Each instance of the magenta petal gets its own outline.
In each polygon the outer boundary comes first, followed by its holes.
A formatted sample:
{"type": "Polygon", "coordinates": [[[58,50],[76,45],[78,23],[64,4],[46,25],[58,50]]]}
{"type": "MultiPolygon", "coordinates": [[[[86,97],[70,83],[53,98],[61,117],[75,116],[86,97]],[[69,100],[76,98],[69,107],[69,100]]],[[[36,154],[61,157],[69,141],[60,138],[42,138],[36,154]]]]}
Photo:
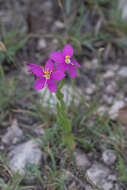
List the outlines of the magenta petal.
{"type": "Polygon", "coordinates": [[[29,68],[30,69],[26,71],[28,72],[32,72],[32,67],[36,66],[34,65],[36,64],[26,63],[24,64],[27,65],[29,68]]]}
{"type": "Polygon", "coordinates": [[[71,78],[75,78],[76,76],[76,70],[75,66],[74,66],[70,64],[68,67],[68,71],[71,78]]]}
{"type": "Polygon", "coordinates": [[[48,59],[45,65],[45,69],[47,70],[47,68],[49,72],[52,71],[53,71],[54,67],[54,65],[52,61],[53,60],[48,59]]]}
{"type": "Polygon", "coordinates": [[[44,87],[46,83],[46,78],[43,77],[43,78],[36,80],[34,84],[34,88],[35,90],[39,90],[43,88],[44,88],[44,87]]]}
{"type": "Polygon", "coordinates": [[[73,49],[71,45],[68,44],[64,47],[63,52],[64,56],[68,56],[72,57],[73,55],[73,49]]]}
{"type": "Polygon", "coordinates": [[[36,64],[29,63],[23,63],[26,65],[30,67],[36,66],[34,65],[36,64]]]}
{"type": "Polygon", "coordinates": [[[58,63],[63,63],[64,62],[64,58],[62,54],[63,53],[57,52],[53,52],[50,54],[50,58],[54,61],[58,63]]]}
{"type": "Polygon", "coordinates": [[[55,80],[59,80],[58,81],[63,79],[65,76],[64,72],[58,71],[56,71],[51,74],[51,79],[55,80]]]}
{"type": "Polygon", "coordinates": [[[43,74],[43,70],[41,66],[39,65],[27,63],[26,64],[30,69],[29,68],[28,72],[31,72],[35,75],[39,77],[41,77],[43,74]]]}
{"type": "Polygon", "coordinates": [[[47,81],[48,87],[51,92],[56,92],[57,90],[57,85],[55,81],[51,79],[50,79],[48,80],[47,81]]]}
{"type": "Polygon", "coordinates": [[[59,71],[65,72],[67,68],[67,64],[63,63],[58,64],[56,65],[56,69],[54,70],[59,71]]]}
{"type": "Polygon", "coordinates": [[[70,61],[75,65],[80,68],[80,64],[76,61],[73,59],[70,61]]]}
{"type": "Polygon", "coordinates": [[[27,72],[32,72],[32,69],[28,69],[30,70],[27,70],[27,72]]]}

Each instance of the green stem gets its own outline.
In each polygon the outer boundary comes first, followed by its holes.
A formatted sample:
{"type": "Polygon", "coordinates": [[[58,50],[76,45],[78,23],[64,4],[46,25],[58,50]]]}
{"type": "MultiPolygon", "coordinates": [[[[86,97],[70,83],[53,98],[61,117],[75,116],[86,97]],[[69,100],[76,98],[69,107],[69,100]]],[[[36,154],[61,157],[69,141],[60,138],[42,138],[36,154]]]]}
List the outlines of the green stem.
{"type": "Polygon", "coordinates": [[[72,126],[70,120],[69,120],[67,111],[66,104],[65,104],[63,99],[64,97],[63,93],[61,93],[61,88],[62,88],[64,84],[64,80],[62,80],[59,85],[58,88],[57,93],[56,91],[56,96],[58,100],[57,107],[57,118],[58,122],[62,128],[62,136],[63,144],[66,145],[69,150],[73,150],[75,146],[74,139],[74,137],[72,133],[72,126]]]}
{"type": "Polygon", "coordinates": [[[4,75],[4,71],[2,65],[0,65],[0,70],[1,78],[4,80],[5,79],[4,75]]]}

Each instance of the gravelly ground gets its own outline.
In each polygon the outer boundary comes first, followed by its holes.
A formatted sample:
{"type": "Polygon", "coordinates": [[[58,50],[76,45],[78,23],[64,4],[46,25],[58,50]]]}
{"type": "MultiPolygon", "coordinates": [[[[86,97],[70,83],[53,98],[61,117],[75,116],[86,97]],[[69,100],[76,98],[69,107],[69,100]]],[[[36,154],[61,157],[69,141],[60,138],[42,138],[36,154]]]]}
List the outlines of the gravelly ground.
{"type": "MultiPolygon", "coordinates": [[[[11,27],[16,25],[20,32],[27,34],[32,32],[33,36],[16,55],[15,61],[18,67],[8,65],[2,65],[7,72],[7,76],[8,80],[13,75],[17,76],[19,80],[19,84],[17,91],[23,88],[26,91],[32,91],[32,83],[29,82],[30,78],[26,71],[24,64],[25,61],[41,64],[48,58],[50,52],[55,50],[61,47],[61,35],[65,28],[62,18],[62,12],[58,5],[58,1],[46,0],[41,0],[35,1],[31,0],[18,2],[15,0],[13,2],[0,0],[0,21],[6,25],[8,32],[11,27]],[[60,36],[60,41],[57,35],[51,36],[57,32],[60,36]]],[[[113,46],[112,48],[101,40],[93,45],[98,49],[104,46],[104,52],[103,50],[101,62],[99,65],[97,55],[84,46],[82,48],[78,53],[77,59],[81,64],[81,69],[78,73],[76,81],[77,87],[89,103],[93,100],[96,94],[96,88],[98,84],[98,93],[97,104],[99,105],[97,111],[102,116],[106,111],[113,120],[115,115],[119,108],[125,106],[127,102],[126,93],[127,95],[126,83],[127,75],[126,56],[126,51],[118,47],[113,46]]],[[[19,99],[13,108],[6,120],[1,123],[0,138],[0,152],[5,154],[9,161],[9,169],[5,173],[6,168],[1,161],[0,188],[2,184],[7,182],[10,177],[9,171],[14,172],[18,169],[21,175],[24,171],[24,168],[29,164],[38,164],[41,169],[41,174],[46,182],[52,183],[52,178],[50,172],[44,167],[52,162],[47,160],[49,160],[49,155],[45,153],[45,150],[42,151],[36,142],[29,139],[28,135],[34,136],[39,140],[41,135],[45,135],[45,130],[41,127],[42,123],[38,117],[24,114],[20,111],[27,109],[31,111],[35,109],[32,103],[32,97],[28,94],[19,99]],[[45,175],[42,171],[47,172],[45,175]],[[50,175],[49,179],[46,178],[50,175]]],[[[77,168],[74,168],[74,163],[69,162],[64,169],[61,169],[62,161],[62,155],[66,156],[64,150],[59,156],[59,151],[54,150],[58,168],[61,172],[58,176],[66,176],[64,189],[75,190],[81,189],[90,190],[95,190],[99,188],[102,190],[127,190],[127,183],[121,183],[118,179],[118,174],[115,169],[116,163],[118,159],[118,154],[113,150],[112,146],[107,145],[103,139],[102,144],[97,141],[96,149],[92,152],[83,152],[78,144],[74,156],[77,168]]],[[[33,185],[38,190],[42,189],[42,186],[39,181],[31,177],[24,182],[26,185],[33,185]]],[[[97,14],[91,13],[91,18],[88,14],[87,23],[89,22],[89,27],[84,30],[89,31],[93,26],[93,24],[98,22],[92,18],[97,14]]],[[[79,7],[80,2],[73,5],[75,11],[75,6],[79,7]]],[[[95,126],[94,119],[91,121],[91,126],[95,126]]],[[[43,189],[52,189],[52,187],[45,187],[44,184],[43,189]]],[[[35,94],[36,98],[40,99],[40,95],[35,94]]],[[[2,42],[2,34],[0,34],[0,39],[2,42]]],[[[76,92],[72,88],[72,94],[76,92]]]]}

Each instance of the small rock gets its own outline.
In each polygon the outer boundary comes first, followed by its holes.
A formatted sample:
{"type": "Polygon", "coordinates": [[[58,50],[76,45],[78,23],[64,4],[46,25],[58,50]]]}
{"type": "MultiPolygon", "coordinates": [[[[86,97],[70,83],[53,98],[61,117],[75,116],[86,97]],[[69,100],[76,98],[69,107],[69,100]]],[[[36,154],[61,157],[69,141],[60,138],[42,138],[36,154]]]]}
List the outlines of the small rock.
{"type": "Polygon", "coordinates": [[[113,186],[113,183],[109,182],[105,182],[102,186],[103,189],[106,190],[112,190],[113,186]]]}
{"type": "Polygon", "coordinates": [[[92,100],[90,99],[92,98],[88,95],[85,95],[85,99],[88,101],[92,100]]]}
{"type": "Polygon", "coordinates": [[[97,69],[99,65],[98,64],[98,59],[94,58],[96,59],[94,59],[90,61],[89,60],[85,60],[83,61],[84,63],[85,68],[90,69],[97,69]]]}
{"type": "Polygon", "coordinates": [[[108,179],[108,181],[116,182],[117,181],[117,177],[116,176],[112,174],[113,175],[109,175],[107,179],[108,179]]]}
{"type": "Polygon", "coordinates": [[[76,162],[76,164],[77,166],[83,168],[81,169],[86,169],[90,167],[91,164],[86,155],[86,154],[77,149],[76,150],[74,153],[74,155],[76,162]]]}
{"type": "Polygon", "coordinates": [[[105,164],[108,165],[112,165],[116,160],[116,156],[113,152],[112,150],[105,150],[102,155],[102,158],[105,164]]]}
{"type": "Polygon", "coordinates": [[[100,114],[98,115],[103,116],[107,111],[108,110],[107,107],[102,105],[103,106],[100,106],[97,110],[97,114],[100,114]]]}
{"type": "Polygon", "coordinates": [[[118,183],[114,184],[114,190],[126,190],[126,189],[121,187],[120,184],[116,184],[118,183]]]}
{"type": "Polygon", "coordinates": [[[1,151],[4,150],[5,147],[2,145],[0,145],[0,149],[1,151]]]}
{"type": "Polygon", "coordinates": [[[120,65],[118,64],[107,64],[106,70],[114,71],[116,73],[117,70],[118,72],[120,65]]]}
{"type": "Polygon", "coordinates": [[[58,44],[59,43],[58,39],[54,38],[53,37],[52,43],[54,44],[58,44]]]}
{"type": "Polygon", "coordinates": [[[62,29],[64,28],[64,23],[60,21],[56,21],[55,24],[57,28],[62,29]]]}
{"type": "Polygon", "coordinates": [[[118,116],[118,112],[120,108],[124,107],[124,102],[122,100],[119,100],[115,101],[109,112],[110,115],[112,119],[114,119],[118,116]]]}
{"type": "Polygon", "coordinates": [[[110,94],[114,94],[114,90],[115,91],[117,87],[116,82],[112,81],[112,83],[111,81],[109,85],[107,85],[107,87],[105,89],[106,93],[110,94]]]}
{"type": "Polygon", "coordinates": [[[104,79],[111,78],[115,76],[115,73],[112,71],[108,70],[103,76],[104,79]]]}
{"type": "Polygon", "coordinates": [[[96,88],[97,87],[93,84],[90,84],[92,85],[88,85],[90,86],[86,88],[85,91],[88,95],[92,95],[94,92],[96,88]]]}
{"type": "Polygon", "coordinates": [[[87,176],[88,181],[99,188],[103,189],[104,190],[108,190],[110,189],[106,189],[104,185],[104,184],[109,182],[106,181],[106,179],[108,176],[110,172],[110,170],[106,167],[100,164],[96,163],[97,164],[93,164],[93,166],[89,169],[88,169],[86,173],[86,178],[87,176]]]}
{"type": "Polygon", "coordinates": [[[36,135],[45,135],[45,130],[42,128],[35,128],[34,131],[36,135]]]}
{"type": "Polygon", "coordinates": [[[123,77],[127,77],[127,67],[125,66],[121,68],[118,73],[119,76],[125,78],[123,77]]]}
{"type": "Polygon", "coordinates": [[[40,149],[38,145],[35,141],[31,140],[27,142],[16,146],[9,152],[8,157],[10,161],[9,160],[9,165],[11,169],[14,173],[18,171],[22,176],[25,172],[24,170],[28,165],[32,164],[39,165],[40,163],[42,154],[40,149]]]}
{"type": "Polygon", "coordinates": [[[109,96],[105,94],[103,95],[103,99],[107,104],[111,105],[113,101],[113,96],[109,96]]]}
{"type": "Polygon", "coordinates": [[[66,179],[68,179],[72,177],[74,175],[68,170],[63,169],[62,177],[66,179]]]}
{"type": "MultiPolygon", "coordinates": [[[[122,100],[126,97],[125,96],[122,92],[118,92],[117,94],[117,98],[120,100],[122,100]]],[[[124,104],[125,106],[125,101],[124,104]]]]}
{"type": "Polygon", "coordinates": [[[18,127],[18,123],[17,120],[13,120],[11,127],[9,127],[7,132],[2,138],[2,142],[6,144],[16,144],[16,143],[21,141],[22,138],[23,140],[23,134],[22,130],[18,127]]]}
{"type": "Polygon", "coordinates": [[[92,68],[94,68],[94,69],[99,67],[98,60],[99,59],[94,58],[92,61],[92,68]]]}
{"type": "Polygon", "coordinates": [[[38,50],[40,50],[47,47],[47,44],[45,39],[40,39],[38,42],[38,50]]]}

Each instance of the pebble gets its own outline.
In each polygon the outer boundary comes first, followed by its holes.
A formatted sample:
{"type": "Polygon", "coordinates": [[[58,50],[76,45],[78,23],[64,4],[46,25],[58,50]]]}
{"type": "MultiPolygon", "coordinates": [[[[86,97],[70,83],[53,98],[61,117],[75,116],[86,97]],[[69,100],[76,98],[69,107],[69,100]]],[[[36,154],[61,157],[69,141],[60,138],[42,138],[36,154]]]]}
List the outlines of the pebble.
{"type": "Polygon", "coordinates": [[[113,183],[109,182],[107,182],[103,184],[102,187],[104,190],[112,190],[113,186],[113,183]]]}
{"type": "Polygon", "coordinates": [[[62,22],[58,20],[55,22],[55,26],[60,29],[63,29],[65,27],[63,22],[62,22]]]}
{"type": "Polygon", "coordinates": [[[107,111],[108,110],[107,107],[102,105],[103,106],[100,106],[97,110],[97,114],[100,114],[98,115],[103,116],[107,111]]]}
{"type": "Polygon", "coordinates": [[[89,168],[91,164],[89,160],[88,159],[87,155],[79,150],[80,149],[76,149],[74,153],[74,155],[76,163],[77,166],[83,169],[85,169],[89,168]]]}
{"type": "Polygon", "coordinates": [[[105,150],[102,155],[103,162],[107,165],[111,165],[115,163],[113,162],[115,162],[117,157],[116,157],[115,153],[111,150],[105,150]]]}
{"type": "MultiPolygon", "coordinates": [[[[110,172],[110,170],[106,167],[101,164],[97,163],[93,164],[91,168],[87,170],[86,175],[87,178],[89,182],[97,187],[102,189],[103,187],[103,190],[109,190],[109,186],[110,186],[108,183],[108,181],[106,181],[106,179],[108,176],[110,172]],[[107,186],[106,185],[107,182],[107,186]]],[[[109,183],[111,183],[110,181],[109,183]]]]}
{"type": "Polygon", "coordinates": [[[109,114],[112,119],[114,119],[118,116],[118,112],[120,108],[124,107],[124,102],[121,100],[117,100],[117,102],[116,100],[110,109],[109,114]]]}
{"type": "Polygon", "coordinates": [[[124,78],[127,77],[127,67],[125,65],[123,68],[122,66],[118,73],[119,76],[124,78]]]}
{"type": "Polygon", "coordinates": [[[112,71],[108,70],[103,76],[104,79],[111,78],[115,76],[115,73],[112,71]]]}
{"type": "Polygon", "coordinates": [[[111,174],[112,175],[109,175],[107,179],[110,181],[116,182],[117,181],[117,177],[115,175],[111,174]]]}
{"type": "Polygon", "coordinates": [[[29,141],[28,141],[24,143],[17,145],[9,152],[8,156],[9,162],[9,166],[12,171],[12,172],[16,173],[18,170],[19,174],[24,175],[25,173],[24,169],[28,166],[32,164],[39,165],[41,160],[42,154],[42,153],[38,145],[35,141],[31,140],[29,141]]]}
{"type": "Polygon", "coordinates": [[[2,138],[2,142],[5,144],[15,144],[19,142],[23,139],[23,134],[22,130],[18,127],[18,123],[17,120],[14,119],[12,123],[11,127],[8,128],[6,133],[5,134],[2,138]]]}
{"type": "Polygon", "coordinates": [[[41,136],[45,135],[45,130],[42,128],[35,128],[34,131],[35,134],[39,136],[40,134],[41,136]]]}
{"type": "Polygon", "coordinates": [[[90,86],[86,88],[85,91],[88,95],[92,95],[95,91],[96,87],[94,84],[90,84],[92,85],[88,85],[90,86]]]}
{"type": "Polygon", "coordinates": [[[105,94],[103,95],[103,99],[107,104],[111,105],[113,102],[113,96],[109,96],[105,94]]]}
{"type": "Polygon", "coordinates": [[[107,85],[105,89],[106,93],[110,94],[114,94],[115,91],[117,87],[117,85],[115,81],[111,81],[110,84],[107,85]]]}
{"type": "Polygon", "coordinates": [[[45,39],[41,39],[38,41],[38,45],[37,49],[40,50],[47,47],[47,44],[45,39]]]}
{"type": "Polygon", "coordinates": [[[100,66],[98,64],[98,60],[96,58],[90,61],[89,60],[85,60],[83,61],[84,63],[85,68],[90,69],[96,69],[100,66]]]}

